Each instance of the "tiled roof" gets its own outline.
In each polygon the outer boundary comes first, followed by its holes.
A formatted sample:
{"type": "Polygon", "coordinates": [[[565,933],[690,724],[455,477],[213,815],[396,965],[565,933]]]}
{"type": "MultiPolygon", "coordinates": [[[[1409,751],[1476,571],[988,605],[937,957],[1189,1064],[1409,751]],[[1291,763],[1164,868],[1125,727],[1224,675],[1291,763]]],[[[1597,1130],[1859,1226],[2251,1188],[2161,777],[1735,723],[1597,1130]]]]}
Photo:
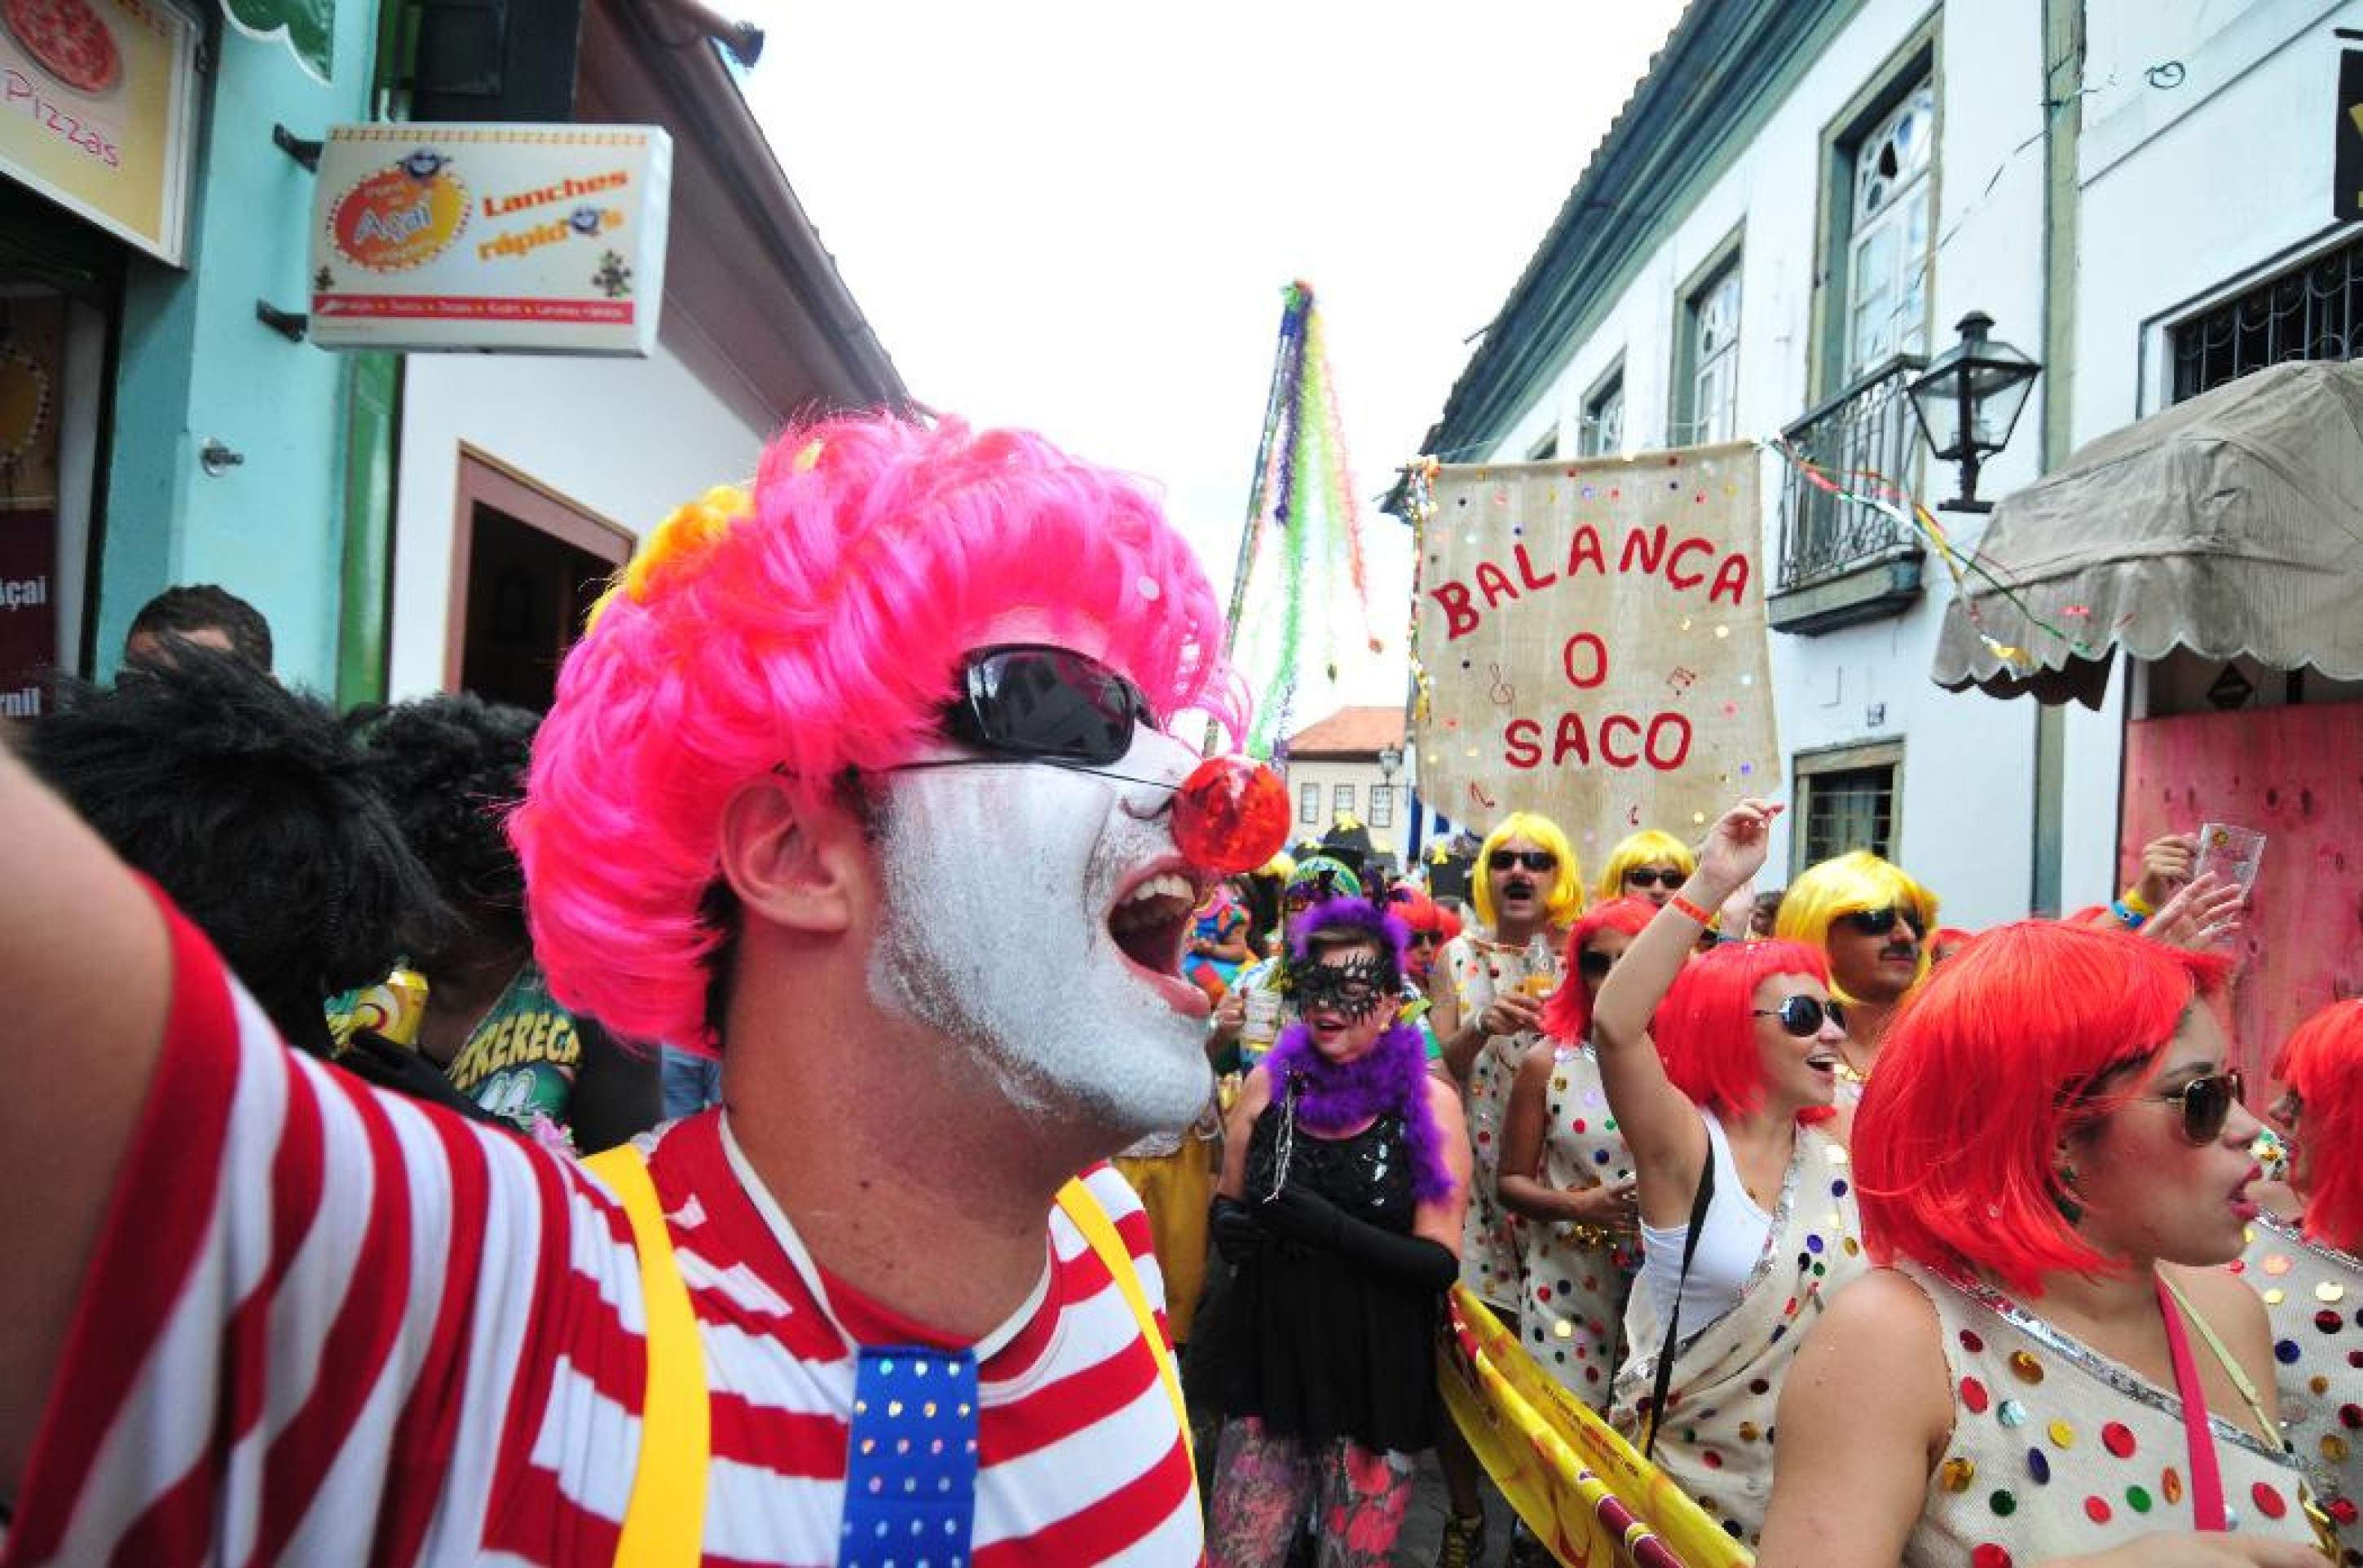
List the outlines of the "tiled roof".
{"type": "Polygon", "coordinates": [[[1290,756],[1311,758],[1375,757],[1383,747],[1402,747],[1404,743],[1403,710],[1398,706],[1351,706],[1341,709],[1296,733],[1287,743],[1290,756]]]}

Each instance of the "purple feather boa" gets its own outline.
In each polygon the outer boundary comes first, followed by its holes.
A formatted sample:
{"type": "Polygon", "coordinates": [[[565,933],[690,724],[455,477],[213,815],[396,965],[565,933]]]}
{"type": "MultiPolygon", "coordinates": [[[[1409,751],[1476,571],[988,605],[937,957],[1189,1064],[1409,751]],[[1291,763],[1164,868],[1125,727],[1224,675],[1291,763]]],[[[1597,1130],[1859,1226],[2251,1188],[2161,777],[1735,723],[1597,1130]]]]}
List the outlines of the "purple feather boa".
{"type": "Polygon", "coordinates": [[[1399,1022],[1389,1028],[1365,1055],[1343,1065],[1330,1063],[1314,1045],[1308,1027],[1300,1021],[1284,1032],[1265,1062],[1275,1101],[1284,1104],[1292,1078],[1296,1082],[1296,1113],[1300,1125],[1316,1135],[1334,1135],[1392,1112],[1401,1116],[1413,1166],[1415,1197],[1422,1202],[1438,1201],[1453,1194],[1458,1185],[1447,1162],[1428,1096],[1429,1075],[1422,1039],[1416,1028],[1399,1022]]]}

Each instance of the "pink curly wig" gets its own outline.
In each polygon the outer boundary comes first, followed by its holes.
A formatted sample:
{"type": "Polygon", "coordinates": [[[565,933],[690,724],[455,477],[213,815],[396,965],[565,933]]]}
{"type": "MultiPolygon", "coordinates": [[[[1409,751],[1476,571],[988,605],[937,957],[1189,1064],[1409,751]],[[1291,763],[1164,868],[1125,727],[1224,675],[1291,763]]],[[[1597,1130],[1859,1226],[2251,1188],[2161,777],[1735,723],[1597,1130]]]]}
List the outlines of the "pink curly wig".
{"type": "Polygon", "coordinates": [[[1588,1039],[1593,997],[1581,972],[1582,956],[1592,938],[1606,929],[1620,932],[1629,937],[1639,935],[1656,914],[1656,907],[1638,898],[1615,898],[1591,907],[1570,929],[1564,948],[1560,982],[1544,1003],[1540,1020],[1544,1032],[1565,1043],[1581,1043],[1588,1039]]]}
{"type": "Polygon", "coordinates": [[[849,773],[894,767],[933,744],[962,657],[995,619],[1017,609],[1040,612],[1055,635],[1086,625],[1107,637],[1108,661],[1138,684],[1167,727],[1185,710],[1213,714],[1238,733],[1245,717],[1240,684],[1220,661],[1222,613],[1195,556],[1138,481],[1069,457],[1036,436],[869,414],[792,425],[766,449],[751,493],[720,489],[674,513],[649,536],[595,611],[560,671],[556,701],[538,737],[527,801],[513,817],[537,951],[556,996],[627,1037],[715,1048],[707,1010],[712,955],[728,936],[701,912],[718,875],[718,826],[726,801],[745,780],[776,768],[804,811],[819,808],[849,773]]]}

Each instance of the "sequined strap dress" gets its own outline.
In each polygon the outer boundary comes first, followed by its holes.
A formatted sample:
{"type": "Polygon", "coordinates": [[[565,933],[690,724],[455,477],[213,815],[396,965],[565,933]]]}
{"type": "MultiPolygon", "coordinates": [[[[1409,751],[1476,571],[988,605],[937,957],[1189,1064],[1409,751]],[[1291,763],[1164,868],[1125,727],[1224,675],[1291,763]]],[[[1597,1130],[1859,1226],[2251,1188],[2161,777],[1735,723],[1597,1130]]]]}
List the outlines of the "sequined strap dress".
{"type": "MultiPolygon", "coordinates": [[[[1500,1205],[1495,1187],[1500,1146],[1511,1088],[1532,1035],[1488,1037],[1480,1047],[1471,1067],[1465,1105],[1473,1156],[1471,1193],[1465,1219],[1461,1256],[1461,1281],[1481,1298],[1514,1320],[1520,1309],[1524,1260],[1524,1224],[1500,1205]]],[[[1527,966],[1522,949],[1498,949],[1466,933],[1447,945],[1439,959],[1450,979],[1462,1021],[1477,1019],[1499,995],[1518,993],[1525,982],[1527,966]]]]}
{"type": "MultiPolygon", "coordinates": [[[[1594,1408],[1605,1408],[1622,1355],[1626,1299],[1639,1261],[1636,1245],[1583,1244],[1573,1223],[1524,1220],[1525,1270],[1521,1330],[1527,1353],[1570,1391],[1594,1408]]],[[[1597,1060],[1588,1047],[1559,1047],[1547,1088],[1544,1178],[1554,1190],[1571,1190],[1632,1179],[1632,1158],[1604,1097],[1597,1060]]]]}
{"type": "Polygon", "coordinates": [[[2349,1562],[2363,1562],[2363,1523],[2358,1523],[2358,1508],[2363,1507],[2363,1260],[2303,1238],[2296,1228],[2262,1216],[2251,1224],[2245,1256],[2232,1266],[2263,1296],[2273,1331],[2280,1414],[2284,1431],[2339,1535],[2349,1562]]]}
{"type": "MultiPolygon", "coordinates": [[[[2196,1529],[2181,1399],[1988,1289],[1966,1290],[1905,1262],[1897,1270],[1924,1291],[1936,1309],[1954,1398],[1954,1427],[1902,1560],[1903,1568],[2004,1568],[2120,1546],[2147,1532],[2196,1529]]],[[[2270,1450],[2243,1409],[2210,1414],[2229,1523],[2235,1532],[2313,1543],[2302,1474],[2289,1456],[2270,1450]]],[[[2193,1354],[2210,1354],[2194,1334],[2193,1354]]]]}
{"type": "MultiPolygon", "coordinates": [[[[1693,1333],[1685,1321],[1654,1457],[1658,1466],[1732,1535],[1752,1546],[1758,1541],[1772,1480],[1772,1429],[1781,1380],[1804,1332],[1821,1313],[1826,1296],[1863,1272],[1858,1222],[1845,1150],[1814,1128],[1801,1128],[1762,1253],[1731,1311],[1693,1333]]],[[[1647,1291],[1636,1289],[1628,1303],[1625,1328],[1630,1349],[1615,1380],[1610,1421],[1638,1444],[1664,1326],[1647,1291]]]]}

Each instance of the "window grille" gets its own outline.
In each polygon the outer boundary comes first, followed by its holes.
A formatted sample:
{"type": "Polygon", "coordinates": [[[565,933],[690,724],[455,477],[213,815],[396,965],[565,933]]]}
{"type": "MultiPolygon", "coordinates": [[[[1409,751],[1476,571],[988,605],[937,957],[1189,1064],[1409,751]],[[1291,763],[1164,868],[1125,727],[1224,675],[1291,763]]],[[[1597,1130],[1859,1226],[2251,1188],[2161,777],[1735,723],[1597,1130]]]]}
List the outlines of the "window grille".
{"type": "Polygon", "coordinates": [[[1300,786],[1300,821],[1307,824],[1319,825],[1321,822],[1320,807],[1321,798],[1320,787],[1317,783],[1306,782],[1300,786]]]}
{"type": "Polygon", "coordinates": [[[2259,283],[2172,328],[2173,401],[2179,403],[2273,364],[2297,360],[2346,361],[2363,356],[2363,239],[2358,239],[2259,283]]]}

